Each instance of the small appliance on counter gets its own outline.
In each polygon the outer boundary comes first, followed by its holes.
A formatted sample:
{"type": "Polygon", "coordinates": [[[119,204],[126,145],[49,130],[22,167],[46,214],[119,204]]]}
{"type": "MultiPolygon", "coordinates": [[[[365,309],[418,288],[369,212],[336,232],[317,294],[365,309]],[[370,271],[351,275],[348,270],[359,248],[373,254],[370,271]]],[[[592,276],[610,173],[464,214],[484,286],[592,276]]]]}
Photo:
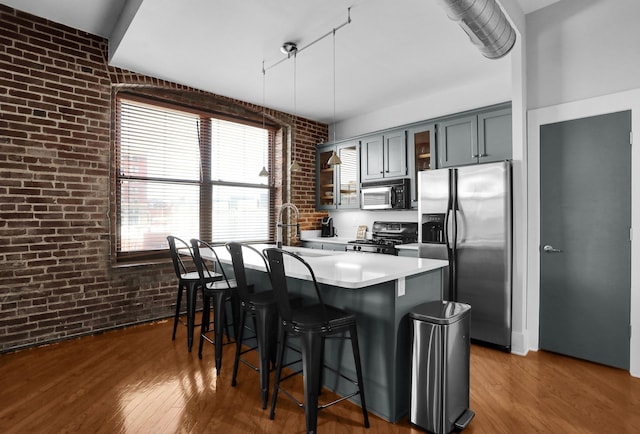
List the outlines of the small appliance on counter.
{"type": "Polygon", "coordinates": [[[321,237],[334,237],[335,235],[335,231],[333,225],[333,221],[332,217],[326,216],[328,217],[323,217],[321,221],[321,237]]]}

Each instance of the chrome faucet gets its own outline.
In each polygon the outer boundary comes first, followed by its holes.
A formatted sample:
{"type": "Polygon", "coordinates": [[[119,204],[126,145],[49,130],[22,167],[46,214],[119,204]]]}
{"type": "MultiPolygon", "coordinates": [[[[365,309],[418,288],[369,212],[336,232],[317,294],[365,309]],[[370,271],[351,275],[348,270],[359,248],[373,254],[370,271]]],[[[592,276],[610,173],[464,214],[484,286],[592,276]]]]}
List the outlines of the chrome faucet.
{"type": "Polygon", "coordinates": [[[276,228],[276,244],[278,248],[282,248],[282,235],[281,231],[283,227],[296,227],[296,235],[299,239],[300,235],[299,214],[298,208],[292,203],[286,203],[282,204],[278,213],[276,228]],[[294,212],[295,216],[296,224],[284,224],[282,221],[283,210],[290,209],[294,212]]]}

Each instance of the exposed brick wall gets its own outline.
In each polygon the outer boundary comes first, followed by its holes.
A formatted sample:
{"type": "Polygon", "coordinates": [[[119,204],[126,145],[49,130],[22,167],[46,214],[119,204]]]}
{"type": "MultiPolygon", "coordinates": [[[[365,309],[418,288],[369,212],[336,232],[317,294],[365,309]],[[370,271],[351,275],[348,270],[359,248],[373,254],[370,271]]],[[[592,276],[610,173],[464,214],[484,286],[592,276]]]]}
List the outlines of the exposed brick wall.
{"type": "MultiPolygon", "coordinates": [[[[112,91],[115,85],[141,84],[180,90],[184,87],[154,78],[108,67],[105,60],[107,40],[17,11],[0,4],[0,353],[11,350],[134,323],[170,316],[175,297],[176,283],[170,263],[119,268],[112,268],[110,254],[110,164],[112,91]]],[[[303,229],[319,229],[318,218],[324,213],[316,213],[314,202],[314,170],[315,144],[326,140],[328,126],[299,118],[297,154],[304,170],[294,175],[292,197],[301,205],[303,229]]],[[[260,110],[250,104],[229,100],[230,104],[260,110]]],[[[284,114],[270,112],[274,118],[286,118],[284,114]]]]}

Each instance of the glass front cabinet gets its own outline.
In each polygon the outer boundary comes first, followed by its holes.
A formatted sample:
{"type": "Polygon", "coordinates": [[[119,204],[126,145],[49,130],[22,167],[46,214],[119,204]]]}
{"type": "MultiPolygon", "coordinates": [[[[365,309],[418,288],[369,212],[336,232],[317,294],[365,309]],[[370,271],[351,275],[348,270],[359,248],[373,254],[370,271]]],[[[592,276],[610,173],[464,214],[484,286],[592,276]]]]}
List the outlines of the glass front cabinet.
{"type": "Polygon", "coordinates": [[[316,151],[316,209],[321,210],[328,210],[352,208],[359,208],[359,141],[349,140],[351,141],[318,145],[316,151]],[[330,165],[329,160],[335,151],[341,162],[339,165],[330,165]]]}
{"type": "Polygon", "coordinates": [[[418,172],[422,171],[431,170],[436,168],[436,145],[435,134],[436,128],[434,123],[425,123],[408,128],[408,145],[410,158],[409,159],[409,166],[411,178],[411,208],[417,208],[418,204],[418,172]]]}

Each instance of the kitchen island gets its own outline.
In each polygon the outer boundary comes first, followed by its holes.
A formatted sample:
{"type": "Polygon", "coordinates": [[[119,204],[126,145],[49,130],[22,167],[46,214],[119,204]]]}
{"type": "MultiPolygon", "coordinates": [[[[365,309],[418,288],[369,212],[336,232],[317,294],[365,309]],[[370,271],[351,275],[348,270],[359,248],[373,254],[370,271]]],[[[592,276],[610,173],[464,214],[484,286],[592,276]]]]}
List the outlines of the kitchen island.
{"type": "MultiPolygon", "coordinates": [[[[284,246],[286,250],[294,251],[310,264],[320,285],[325,303],[356,313],[366,400],[369,411],[393,423],[408,414],[410,397],[410,361],[411,341],[408,312],[421,303],[442,299],[442,268],[448,265],[446,261],[418,258],[399,257],[390,255],[328,251],[284,246]]],[[[350,377],[355,378],[352,353],[348,342],[340,340],[328,340],[325,347],[325,362],[350,377]]],[[[309,277],[300,265],[285,263],[291,292],[299,294],[304,298],[314,294],[309,277]]],[[[353,385],[325,368],[323,380],[326,387],[340,394],[346,394],[353,390],[353,385]]],[[[269,287],[263,264],[248,257],[245,264],[249,277],[259,286],[269,287]]],[[[230,265],[230,257],[223,246],[215,249],[224,265],[230,265]]],[[[272,245],[255,245],[260,250],[272,245]]],[[[353,400],[359,404],[359,397],[355,396],[353,400]]]]}

